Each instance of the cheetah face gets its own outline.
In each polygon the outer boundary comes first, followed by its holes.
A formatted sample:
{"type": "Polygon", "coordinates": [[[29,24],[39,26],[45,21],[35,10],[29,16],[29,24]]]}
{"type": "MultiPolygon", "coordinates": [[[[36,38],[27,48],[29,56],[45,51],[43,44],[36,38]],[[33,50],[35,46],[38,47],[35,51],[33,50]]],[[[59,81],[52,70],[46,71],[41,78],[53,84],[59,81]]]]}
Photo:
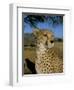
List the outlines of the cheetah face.
{"type": "Polygon", "coordinates": [[[53,33],[47,30],[37,30],[39,29],[35,30],[34,29],[33,33],[35,37],[35,38],[36,43],[39,47],[40,45],[46,48],[52,48],[54,45],[54,38],[53,33]]]}

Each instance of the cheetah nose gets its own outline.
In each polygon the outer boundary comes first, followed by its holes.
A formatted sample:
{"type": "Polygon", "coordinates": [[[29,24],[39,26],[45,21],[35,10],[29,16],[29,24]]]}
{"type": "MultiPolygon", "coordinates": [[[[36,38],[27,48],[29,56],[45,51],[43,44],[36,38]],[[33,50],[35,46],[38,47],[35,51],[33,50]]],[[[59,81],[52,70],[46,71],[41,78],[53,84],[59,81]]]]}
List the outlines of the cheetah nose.
{"type": "Polygon", "coordinates": [[[53,43],[55,41],[52,40],[49,42],[53,43]]]}

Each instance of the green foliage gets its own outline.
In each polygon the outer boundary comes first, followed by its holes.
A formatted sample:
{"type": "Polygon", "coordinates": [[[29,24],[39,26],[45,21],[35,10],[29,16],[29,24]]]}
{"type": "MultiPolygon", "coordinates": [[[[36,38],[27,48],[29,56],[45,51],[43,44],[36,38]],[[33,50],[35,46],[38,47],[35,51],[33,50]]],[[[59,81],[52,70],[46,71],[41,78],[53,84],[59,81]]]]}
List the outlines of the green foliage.
{"type": "Polygon", "coordinates": [[[38,28],[37,25],[39,22],[43,22],[41,23],[45,22],[49,22],[47,23],[54,25],[63,23],[63,16],[56,16],[50,15],[52,16],[46,15],[26,15],[28,16],[24,17],[24,22],[28,24],[32,27],[34,28],[38,28]]]}

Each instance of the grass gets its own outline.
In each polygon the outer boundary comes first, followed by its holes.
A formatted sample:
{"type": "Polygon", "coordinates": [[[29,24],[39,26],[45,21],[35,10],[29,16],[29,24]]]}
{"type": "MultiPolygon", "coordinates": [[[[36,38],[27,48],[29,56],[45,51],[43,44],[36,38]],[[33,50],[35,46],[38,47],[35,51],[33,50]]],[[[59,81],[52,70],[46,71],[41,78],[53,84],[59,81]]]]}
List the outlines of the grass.
{"type": "Polygon", "coordinates": [[[35,61],[36,54],[35,49],[35,47],[27,47],[25,48],[24,49],[24,59],[27,58],[34,63],[35,61]]]}

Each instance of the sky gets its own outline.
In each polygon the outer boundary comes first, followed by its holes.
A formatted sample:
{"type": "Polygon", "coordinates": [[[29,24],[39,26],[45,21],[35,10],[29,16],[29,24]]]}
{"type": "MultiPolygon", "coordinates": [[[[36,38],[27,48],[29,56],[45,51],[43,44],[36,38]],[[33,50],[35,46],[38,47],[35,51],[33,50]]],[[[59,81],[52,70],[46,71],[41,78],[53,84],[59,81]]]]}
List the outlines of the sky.
{"type": "MultiPolygon", "coordinates": [[[[54,25],[50,24],[47,22],[40,23],[40,21],[37,25],[38,28],[42,29],[46,29],[50,30],[54,32],[54,36],[57,38],[63,38],[63,24],[58,24],[54,25]]],[[[27,33],[32,33],[32,29],[33,29],[30,25],[24,22],[25,23],[24,32],[27,33]]]]}

